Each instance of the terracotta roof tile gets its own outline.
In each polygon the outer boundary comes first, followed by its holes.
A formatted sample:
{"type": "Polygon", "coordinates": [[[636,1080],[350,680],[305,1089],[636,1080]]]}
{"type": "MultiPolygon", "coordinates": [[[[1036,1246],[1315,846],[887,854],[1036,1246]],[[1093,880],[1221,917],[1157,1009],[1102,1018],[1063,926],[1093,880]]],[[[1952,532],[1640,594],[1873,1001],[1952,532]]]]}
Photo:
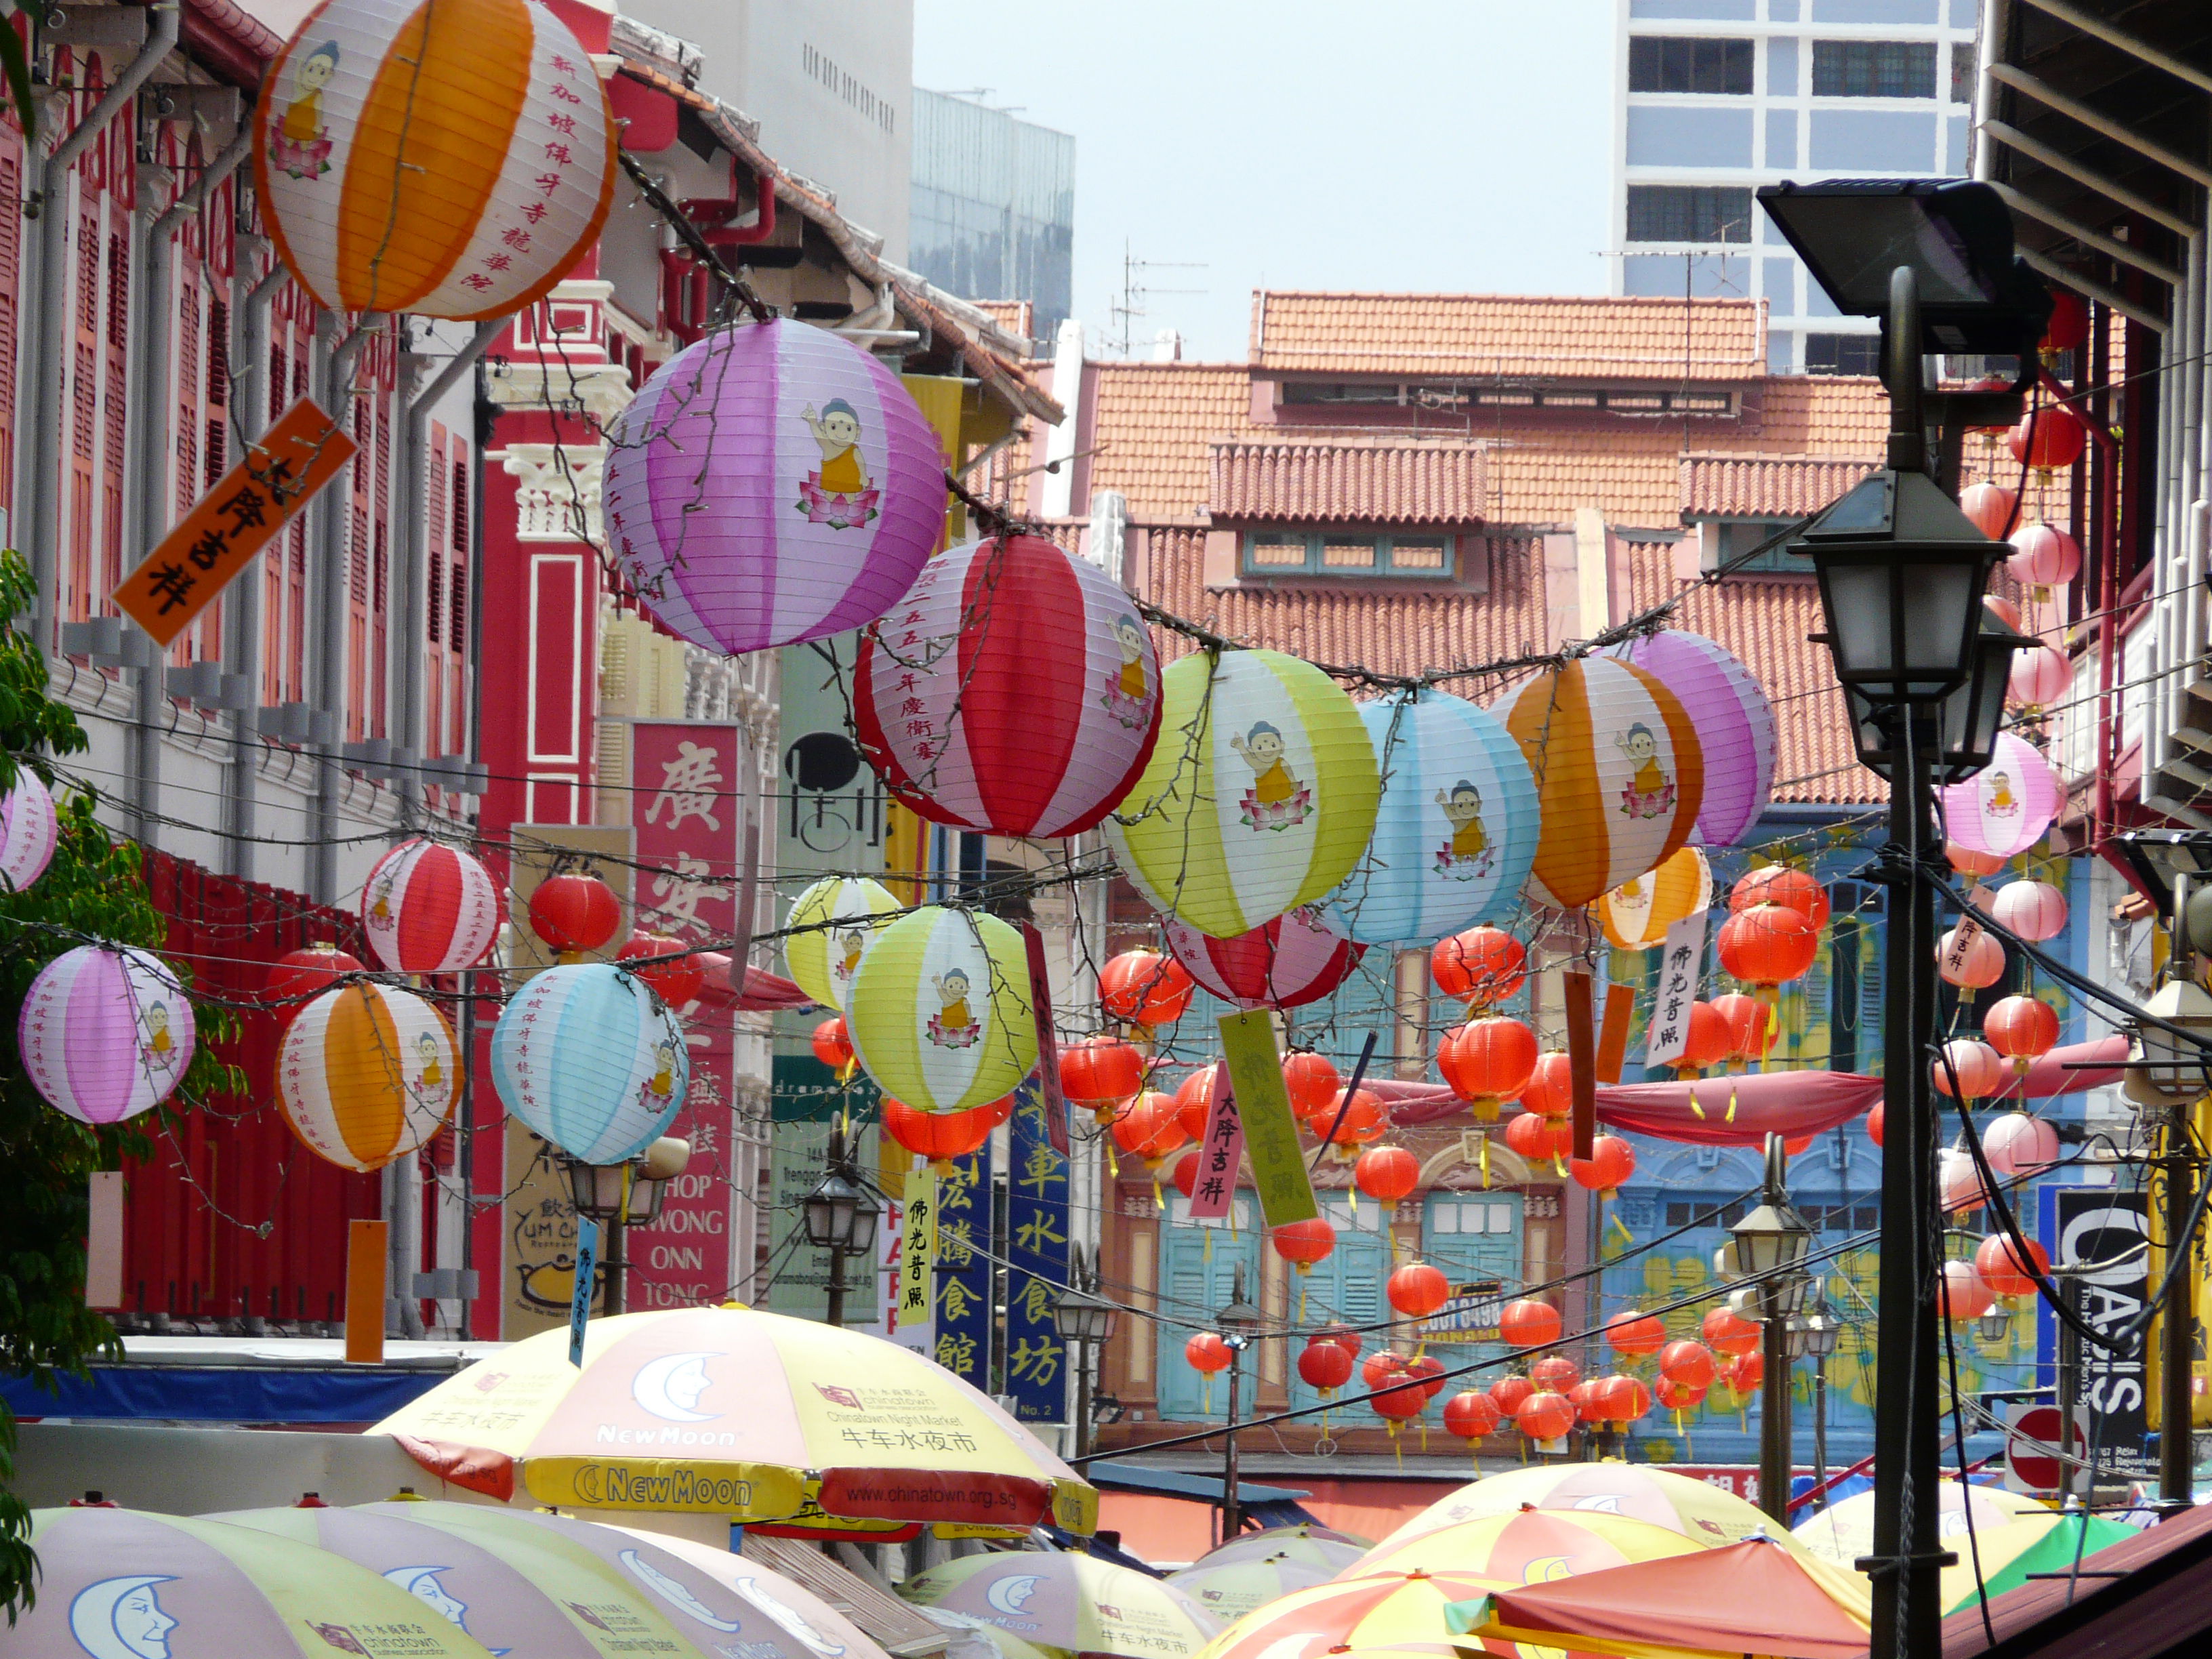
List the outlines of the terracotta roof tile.
{"type": "Polygon", "coordinates": [[[1426,375],[1532,376],[1578,380],[1690,380],[1705,383],[1747,381],[1765,375],[1765,331],[1764,302],[1752,301],[1260,291],[1255,293],[1250,358],[1261,369],[1426,375]]]}
{"type": "Polygon", "coordinates": [[[1334,520],[1387,523],[1475,523],[1486,515],[1486,482],[1483,449],[1468,443],[1311,442],[1218,441],[1211,445],[1210,514],[1216,520],[1334,520]]]}
{"type": "Polygon", "coordinates": [[[1790,519],[1802,517],[1833,501],[1873,470],[1873,461],[1733,454],[1689,454],[1680,459],[1680,509],[1683,519],[1726,517],[1790,519]]]}
{"type": "Polygon", "coordinates": [[[1095,415],[1087,441],[1098,448],[1090,461],[1091,488],[1120,489],[1127,498],[1133,523],[1192,523],[1200,519],[1210,494],[1209,450],[1212,441],[1249,432],[1249,373],[1243,365],[1105,362],[1090,366],[1096,381],[1095,415]]]}

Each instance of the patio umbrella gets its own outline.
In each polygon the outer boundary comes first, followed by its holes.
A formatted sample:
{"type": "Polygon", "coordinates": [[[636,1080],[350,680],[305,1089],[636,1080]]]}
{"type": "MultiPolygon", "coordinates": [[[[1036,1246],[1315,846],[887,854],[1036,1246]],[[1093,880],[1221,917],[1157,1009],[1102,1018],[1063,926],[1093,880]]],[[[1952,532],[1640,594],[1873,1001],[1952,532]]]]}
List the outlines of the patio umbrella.
{"type": "Polygon", "coordinates": [[[984,1620],[939,1607],[919,1607],[917,1610],[952,1634],[946,1650],[952,1659],[1065,1659],[1065,1650],[1034,1643],[984,1620]]]}
{"type": "Polygon", "coordinates": [[[453,1483],[507,1502],[521,1490],[544,1504],[598,1510],[705,1512],[759,1523],[848,1518],[890,1522],[960,1522],[1024,1528],[1045,1520],[1077,1534],[1096,1529],[1097,1493],[988,1397],[924,1357],[866,1334],[757,1310],[726,1307],[630,1314],[591,1322],[580,1369],[569,1364],[565,1328],[531,1336],[459,1372],[371,1429],[395,1438],[421,1465],[453,1483]]]}
{"type": "Polygon", "coordinates": [[[1512,1510],[1482,1514],[1378,1547],[1357,1565],[1356,1573],[1424,1571],[1470,1572],[1519,1583],[1687,1553],[1702,1547],[1683,1530],[1608,1509],[1541,1508],[1526,1503],[1512,1510]],[[1545,1569],[1532,1578],[1528,1570],[1532,1563],[1545,1569]],[[1548,1565],[1556,1560],[1569,1564],[1563,1569],[1548,1565]]]}
{"type": "Polygon", "coordinates": [[[1301,1523],[1243,1533],[1215,1547],[1193,1564],[1193,1567],[1224,1565],[1234,1562],[1278,1559],[1329,1568],[1331,1577],[1348,1568],[1374,1546],[1372,1540],[1315,1523],[1301,1523]]]}
{"type": "MultiPolygon", "coordinates": [[[[1986,1594],[1992,1598],[2027,1582],[2033,1574],[2069,1574],[2078,1559],[2086,1564],[2102,1550],[2136,1534],[2142,1528],[2127,1523],[2078,1511],[2059,1515],[2055,1524],[2001,1565],[1993,1559],[1990,1549],[1980,1548],[1981,1568],[1986,1577],[1986,1594]]],[[[1962,1547],[1962,1565],[1968,1568],[1969,1583],[1956,1604],[1946,1607],[1947,1613],[1977,1604],[1979,1596],[1971,1582],[1972,1557],[1962,1547]]]]}
{"type": "Polygon", "coordinates": [[[1121,1659],[1172,1659],[1198,1651],[1221,1629],[1221,1622],[1179,1589],[1162,1580],[1079,1553],[1000,1552],[963,1558],[927,1569],[900,1586],[900,1594],[921,1606],[941,1607],[981,1620],[1036,1644],[1085,1653],[1121,1656],[1121,1659]]]}
{"type": "MultiPolygon", "coordinates": [[[[759,1607],[822,1659],[890,1659],[886,1651],[842,1611],[795,1579],[767,1569],[740,1554],[687,1538],[620,1527],[606,1528],[683,1559],[759,1607]]],[[[1027,1659],[1027,1656],[1009,1656],[1009,1659],[1027,1659]]]]}
{"type": "MultiPolygon", "coordinates": [[[[1991,1486],[1962,1486],[1948,1480],[1940,1486],[1937,1500],[1938,1547],[1956,1552],[1958,1563],[1942,1571],[1939,1587],[1943,1609],[1953,1612],[1977,1600],[1973,1561],[1978,1553],[1992,1595],[1998,1592],[2000,1575],[2012,1564],[2042,1543],[2061,1526],[2061,1513],[2032,1498],[1991,1486]]],[[[1838,1502],[1797,1526],[1796,1539],[1818,1556],[1843,1566],[1873,1552],[1874,1495],[1870,1491],[1838,1502]]],[[[2069,1528],[2052,1550],[2061,1553],[2054,1570],[2064,1570],[2071,1562],[2075,1534],[2069,1528]]],[[[2105,1522],[2091,1530],[2087,1548],[2106,1547],[2126,1534],[2106,1534],[2101,1528],[2120,1524],[2105,1522]]],[[[2002,1588],[2010,1588],[2019,1578],[2005,1577],[2002,1588]]],[[[2046,1570],[2030,1565],[2021,1572],[2046,1570]]]]}
{"type": "Polygon", "coordinates": [[[1499,1589],[1453,1607],[1447,1617],[1452,1629],[1489,1640],[1504,1639],[1553,1648],[1587,1647],[1626,1659],[1734,1659],[1735,1655],[1782,1656],[1786,1659],[1855,1659],[1867,1650],[1869,1626],[1863,1611],[1839,1603],[1822,1578],[1771,1539],[1762,1537],[1671,1560],[1632,1564],[1559,1582],[1499,1589]]]}
{"type": "Polygon", "coordinates": [[[484,1646],[405,1590],[363,1568],[306,1544],[224,1523],[100,1507],[33,1510],[31,1541],[40,1565],[37,1601],[0,1639],[9,1659],[326,1659],[404,1653],[411,1659],[490,1659],[484,1646]]]}
{"type": "Polygon", "coordinates": [[[1218,1563],[1210,1556],[1166,1577],[1168,1580],[1218,1617],[1231,1620],[1295,1590],[1307,1589],[1335,1577],[1340,1569],[1310,1560],[1292,1559],[1285,1550],[1271,1555],[1218,1563]]]}

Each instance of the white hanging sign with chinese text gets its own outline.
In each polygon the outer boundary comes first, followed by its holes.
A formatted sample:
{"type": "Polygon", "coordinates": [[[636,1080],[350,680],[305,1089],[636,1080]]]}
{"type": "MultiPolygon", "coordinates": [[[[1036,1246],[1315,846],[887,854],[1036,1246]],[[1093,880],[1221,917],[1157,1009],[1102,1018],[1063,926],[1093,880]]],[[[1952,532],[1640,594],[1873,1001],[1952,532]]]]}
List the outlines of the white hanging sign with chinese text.
{"type": "Polygon", "coordinates": [[[1701,911],[1671,925],[1664,939],[1659,981],[1648,1029],[1647,1067],[1678,1065],[1686,1049],[1691,1006],[1697,999],[1701,981],[1707,931],[1707,913],[1701,911]]]}

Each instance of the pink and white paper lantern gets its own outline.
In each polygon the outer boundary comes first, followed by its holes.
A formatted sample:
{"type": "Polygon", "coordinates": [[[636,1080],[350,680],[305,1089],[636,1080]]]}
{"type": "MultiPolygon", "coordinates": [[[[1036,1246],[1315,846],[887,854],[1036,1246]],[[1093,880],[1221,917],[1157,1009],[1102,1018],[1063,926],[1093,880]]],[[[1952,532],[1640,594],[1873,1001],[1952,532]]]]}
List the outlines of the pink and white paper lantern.
{"type": "Polygon", "coordinates": [[[19,1014],[18,1037],[25,1073],[46,1103],[72,1118],[94,1126],[117,1123],[150,1109],[172,1093],[195,1052],[196,1026],[191,1007],[173,973],[158,958],[139,949],[98,944],[76,947],[49,963],[33,981],[19,1014]]]}
{"type": "Polygon", "coordinates": [[[2008,1075],[2002,1059],[1994,1048],[1976,1038],[1954,1039],[1944,1045],[1944,1060],[1931,1062],[1933,1085],[1940,1094],[1973,1101],[1984,1099],[1996,1092],[2008,1075]]]}
{"type": "Polygon", "coordinates": [[[2009,859],[2033,846],[2046,833],[2061,801],[2057,781],[2040,751],[2008,731],[1997,736],[1991,763],[1971,779],[1938,790],[1946,838],[1970,850],[2009,859]]]}
{"type": "Polygon", "coordinates": [[[52,798],[43,781],[27,766],[18,763],[16,784],[0,799],[0,875],[10,890],[21,891],[38,879],[50,862],[58,842],[58,817],[52,798]]]}
{"type": "Polygon", "coordinates": [[[2007,960],[2003,945],[1995,935],[1977,928],[1961,953],[1955,951],[1957,929],[1947,929],[1937,943],[1936,954],[1940,975],[1946,982],[1966,988],[1982,989],[1995,984],[2003,975],[2007,960]]]}
{"type": "Polygon", "coordinates": [[[1735,656],[1710,638],[1670,629],[1615,647],[1610,653],[1650,672],[1679,698],[1699,739],[1704,756],[1704,787],[1695,824],[1705,846],[1715,848],[1732,844],[1757,821],[1768,803],[1778,748],[1777,725],[1769,700],[1757,680],[1735,656]]]}
{"type": "Polygon", "coordinates": [[[2080,546],[2069,534],[2047,524],[2036,521],[2017,529],[2008,539],[2014,550],[2005,558],[2006,573],[2024,587],[2045,588],[2070,583],[2079,573],[2082,559],[2080,546]]]}
{"type": "Polygon", "coordinates": [[[2039,643],[2016,653],[2008,675],[2008,690],[2013,699],[2029,706],[2046,706],[2062,700],[2072,681],[2073,664],[2065,653],[2048,645],[2039,643]]]}
{"type": "Polygon", "coordinates": [[[2023,939],[2038,943],[2051,939],[2064,931],[2069,915],[2068,902],[2062,890],[2052,884],[2034,880],[2018,880],[1998,890],[1990,906],[1990,915],[2000,926],[2023,939]]]}
{"type": "Polygon", "coordinates": [[[1995,1120],[1983,1133],[1984,1152],[1992,1169],[2001,1175],[2030,1178],[2053,1166],[2059,1158],[2059,1141],[2056,1128],[2048,1120],[2014,1111],[1995,1120]]]}
{"type": "Polygon", "coordinates": [[[378,961],[389,970],[419,974],[453,972],[476,965],[489,950],[501,921],[499,891],[483,866],[467,852],[420,838],[401,842],[377,862],[365,883],[360,908],[367,942],[378,961]]]}
{"type": "Polygon", "coordinates": [[[603,493],[608,538],[648,607],[680,636],[705,648],[735,655],[838,633],[884,616],[910,587],[941,535],[947,496],[939,437],[896,375],[850,343],[802,323],[778,319],[716,330],[657,370],[612,427],[603,493]]]}

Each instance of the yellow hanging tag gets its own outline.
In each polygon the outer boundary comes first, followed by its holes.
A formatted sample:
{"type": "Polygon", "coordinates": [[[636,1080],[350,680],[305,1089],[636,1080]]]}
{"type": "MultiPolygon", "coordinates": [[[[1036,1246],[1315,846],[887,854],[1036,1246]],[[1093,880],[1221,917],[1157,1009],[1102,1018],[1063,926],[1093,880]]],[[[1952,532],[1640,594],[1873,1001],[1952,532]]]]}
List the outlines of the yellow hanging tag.
{"type": "Polygon", "coordinates": [[[1479,1150],[1478,1154],[1482,1188],[1486,1190],[1490,1188],[1492,1182],[1490,1159],[1490,1139],[1486,1133],[1479,1137],[1479,1150]]]}
{"type": "Polygon", "coordinates": [[[836,1079],[841,1087],[848,1085],[859,1067],[859,1060],[855,1058],[843,1062],[836,1073],[836,1079]]]}
{"type": "Polygon", "coordinates": [[[1119,1176],[1118,1163],[1112,1138],[1110,1134],[1103,1138],[1105,1150],[1110,1178],[1117,1180],[1119,1176]]]}
{"type": "Polygon", "coordinates": [[[1161,1182],[1156,1176],[1152,1183],[1155,1199],[1156,1210],[1164,1212],[1166,1209],[1163,1188],[1161,1182]]]}
{"type": "Polygon", "coordinates": [[[1358,1188],[1355,1183],[1346,1188],[1351,1217],[1356,1226],[1358,1212],[1358,1188]]]}
{"type": "Polygon", "coordinates": [[[1723,1122],[1732,1123],[1735,1120],[1737,1103],[1736,1091],[1731,1086],[1729,1103],[1723,1122]]]}
{"type": "Polygon", "coordinates": [[[1630,1245],[1634,1244],[1634,1238],[1632,1234],[1621,1219],[1616,1209],[1610,1213],[1611,1224],[1617,1231],[1624,1243],[1630,1245]]]}

